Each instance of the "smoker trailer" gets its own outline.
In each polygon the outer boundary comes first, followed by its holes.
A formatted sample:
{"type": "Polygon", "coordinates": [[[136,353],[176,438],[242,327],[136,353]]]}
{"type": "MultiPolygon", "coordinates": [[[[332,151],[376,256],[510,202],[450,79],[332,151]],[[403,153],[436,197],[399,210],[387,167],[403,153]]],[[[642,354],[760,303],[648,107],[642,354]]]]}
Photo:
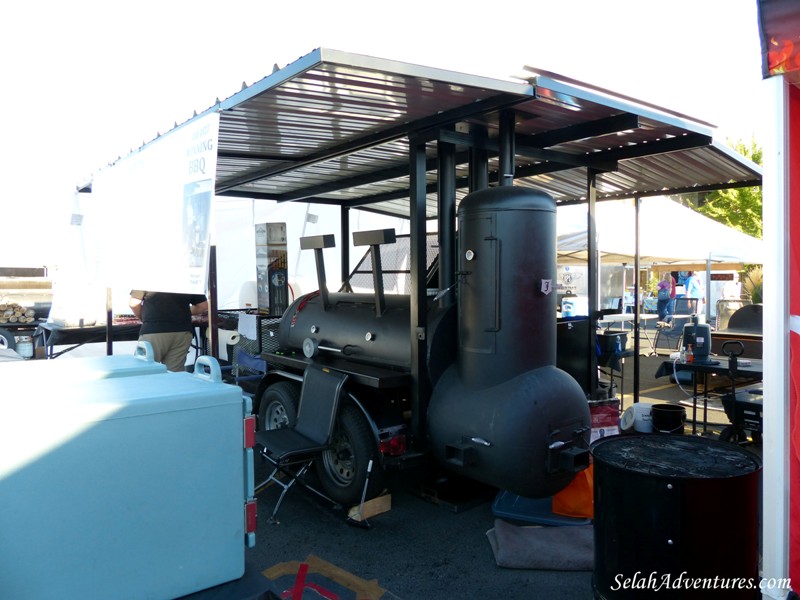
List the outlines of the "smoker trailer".
{"type": "MultiPolygon", "coordinates": [[[[599,283],[594,209],[597,201],[760,184],[760,168],[713,141],[711,128],[700,121],[587,84],[530,68],[522,79],[501,80],[319,48],[225,99],[136,152],[137,160],[165,160],[159,150],[170,139],[183,161],[182,135],[194,127],[219,134],[206,145],[215,198],[336,205],[341,211],[338,241],[343,266],[349,265],[351,239],[372,249],[375,283],[371,294],[327,293],[321,254],[334,240],[327,234],[303,241],[318,257],[321,293],[302,297],[282,316],[279,351],[259,349],[269,367],[253,401],[262,427],[293,423],[304,368],[311,360],[348,373],[347,399],[339,412],[334,451],[327,452],[319,470],[331,496],[349,502],[359,499],[370,458],[382,467],[428,458],[456,472],[526,496],[547,495],[564,486],[587,459],[588,415],[585,398],[598,399],[594,342],[599,283]],[[586,361],[581,393],[554,365],[555,279],[554,204],[540,190],[562,204],[587,203],[588,327],[583,330],[586,361]],[[360,209],[409,219],[409,287],[401,297],[383,292],[378,257],[391,241],[390,232],[350,232],[350,210],[360,209]],[[427,224],[438,219],[436,264],[426,262],[427,224]]],[[[150,174],[114,168],[103,172],[119,181],[109,189],[156,189],[170,195],[160,178],[150,174]]],[[[210,249],[210,306],[216,312],[216,253],[210,249]]],[[[373,494],[380,485],[378,468],[370,479],[373,494]]],[[[217,345],[216,324],[210,324],[212,353],[217,345]]]]}
{"type": "MultiPolygon", "coordinates": [[[[298,297],[281,318],[277,334],[280,349],[263,354],[269,367],[257,393],[260,428],[294,425],[303,372],[310,361],[349,374],[347,400],[340,413],[333,446],[318,463],[319,482],[333,499],[343,503],[357,503],[367,482],[367,466],[370,460],[383,468],[429,457],[450,471],[528,497],[546,497],[565,487],[577,472],[587,466],[590,418],[586,394],[576,380],[556,366],[556,204],[550,196],[538,191],[508,186],[487,189],[469,194],[458,207],[457,280],[443,290],[434,267],[425,280],[438,284],[426,299],[428,333],[419,335],[426,366],[416,379],[411,374],[410,296],[384,293],[380,246],[396,242],[393,229],[353,233],[354,245],[369,246],[375,293],[327,292],[322,249],[333,244],[333,235],[303,238],[302,247],[316,252],[320,290],[298,297]],[[414,419],[424,419],[424,426],[414,429],[414,419]],[[456,301],[440,303],[448,295],[456,301]]],[[[368,496],[381,491],[381,468],[370,474],[368,496]]]]}

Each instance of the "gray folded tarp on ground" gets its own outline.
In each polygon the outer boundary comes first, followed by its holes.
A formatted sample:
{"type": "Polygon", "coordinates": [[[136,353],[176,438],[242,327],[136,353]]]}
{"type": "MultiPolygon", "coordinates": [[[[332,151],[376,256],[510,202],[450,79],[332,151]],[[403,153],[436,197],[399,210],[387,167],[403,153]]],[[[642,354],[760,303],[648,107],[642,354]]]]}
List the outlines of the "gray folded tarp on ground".
{"type": "Polygon", "coordinates": [[[525,526],[516,526],[500,519],[496,519],[494,528],[488,531],[487,535],[498,566],[508,568],[572,571],[593,571],[593,525],[553,527],[525,526]]]}

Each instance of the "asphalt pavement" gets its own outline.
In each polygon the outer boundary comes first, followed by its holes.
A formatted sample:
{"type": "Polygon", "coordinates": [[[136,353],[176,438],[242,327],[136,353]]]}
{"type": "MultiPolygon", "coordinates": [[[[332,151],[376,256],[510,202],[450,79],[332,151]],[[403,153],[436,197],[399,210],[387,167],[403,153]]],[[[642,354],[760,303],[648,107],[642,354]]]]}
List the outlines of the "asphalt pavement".
{"type": "Polygon", "coordinates": [[[441,599],[589,599],[593,597],[590,572],[541,571],[498,567],[487,536],[496,519],[492,511],[494,491],[471,498],[464,494],[455,499],[443,497],[439,502],[421,497],[414,492],[415,478],[397,472],[388,480],[388,490],[391,495],[391,511],[370,518],[368,530],[348,524],[344,513],[303,490],[292,490],[281,507],[276,524],[266,522],[280,490],[267,488],[259,497],[258,543],[247,554],[247,562],[263,572],[272,569],[272,574],[286,573],[273,581],[282,593],[294,584],[297,562],[308,562],[324,573],[341,569],[341,582],[347,590],[360,589],[364,595],[349,595],[339,589],[340,597],[416,600],[441,599]]]}

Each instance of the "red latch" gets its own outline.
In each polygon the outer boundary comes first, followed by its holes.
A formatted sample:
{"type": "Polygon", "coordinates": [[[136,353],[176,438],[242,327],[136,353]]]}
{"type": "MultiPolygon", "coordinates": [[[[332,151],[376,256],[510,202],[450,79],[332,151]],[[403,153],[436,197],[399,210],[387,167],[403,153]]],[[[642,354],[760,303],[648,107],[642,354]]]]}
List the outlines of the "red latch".
{"type": "Polygon", "coordinates": [[[255,440],[256,420],[255,416],[252,415],[244,418],[244,448],[253,448],[255,445],[255,440]]]}
{"type": "Polygon", "coordinates": [[[245,514],[246,534],[255,533],[257,528],[257,499],[253,499],[245,503],[245,514]]]}

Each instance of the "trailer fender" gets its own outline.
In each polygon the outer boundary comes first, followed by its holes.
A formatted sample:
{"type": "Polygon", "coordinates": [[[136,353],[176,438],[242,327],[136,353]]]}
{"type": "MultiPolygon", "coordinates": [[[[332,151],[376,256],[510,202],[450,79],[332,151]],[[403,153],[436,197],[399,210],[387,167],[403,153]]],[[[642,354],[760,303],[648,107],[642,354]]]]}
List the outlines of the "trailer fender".
{"type": "Polygon", "coordinates": [[[298,382],[302,382],[302,375],[286,371],[274,370],[266,373],[263,378],[259,381],[256,391],[253,397],[253,414],[258,415],[259,413],[261,401],[264,391],[271,385],[280,381],[284,381],[289,380],[298,382]]]}
{"type": "Polygon", "coordinates": [[[380,439],[379,430],[374,420],[363,405],[352,392],[348,390],[347,395],[348,397],[364,416],[370,428],[375,446],[376,451],[376,455],[381,464],[377,466],[383,467],[383,457],[380,451],[380,439]]]}

